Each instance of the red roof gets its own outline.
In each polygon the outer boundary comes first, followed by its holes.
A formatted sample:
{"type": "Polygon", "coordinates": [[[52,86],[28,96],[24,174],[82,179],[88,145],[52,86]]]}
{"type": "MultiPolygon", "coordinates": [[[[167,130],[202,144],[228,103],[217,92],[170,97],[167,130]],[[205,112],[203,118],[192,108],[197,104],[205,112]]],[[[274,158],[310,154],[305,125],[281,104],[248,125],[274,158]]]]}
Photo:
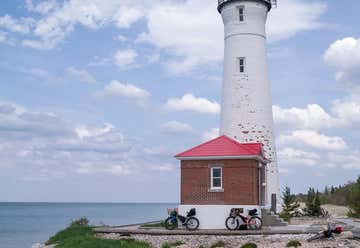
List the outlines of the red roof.
{"type": "Polygon", "coordinates": [[[181,160],[182,158],[205,157],[238,157],[245,156],[243,157],[254,156],[254,157],[258,156],[263,159],[262,147],[262,143],[241,143],[228,137],[224,135],[219,137],[199,145],[195,147],[176,155],[175,157],[181,160]]]}

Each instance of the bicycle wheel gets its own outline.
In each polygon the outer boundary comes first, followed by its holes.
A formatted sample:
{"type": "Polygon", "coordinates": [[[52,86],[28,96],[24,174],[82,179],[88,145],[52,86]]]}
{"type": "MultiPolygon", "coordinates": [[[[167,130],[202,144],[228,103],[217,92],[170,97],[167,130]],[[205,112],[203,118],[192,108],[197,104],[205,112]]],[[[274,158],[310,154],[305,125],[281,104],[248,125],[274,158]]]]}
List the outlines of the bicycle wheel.
{"type": "Polygon", "coordinates": [[[226,228],[229,230],[235,230],[239,228],[239,222],[236,217],[228,217],[225,222],[226,228]]]}
{"type": "Polygon", "coordinates": [[[198,219],[194,217],[190,217],[187,221],[186,223],[186,227],[187,229],[192,231],[197,229],[199,228],[199,224],[200,224],[198,219]]]}
{"type": "Polygon", "coordinates": [[[248,224],[249,229],[254,230],[260,230],[262,227],[262,221],[260,217],[254,216],[249,219],[248,224]]]}
{"type": "Polygon", "coordinates": [[[172,230],[178,227],[178,221],[173,219],[172,217],[168,217],[165,221],[165,228],[169,230],[172,230]]]}

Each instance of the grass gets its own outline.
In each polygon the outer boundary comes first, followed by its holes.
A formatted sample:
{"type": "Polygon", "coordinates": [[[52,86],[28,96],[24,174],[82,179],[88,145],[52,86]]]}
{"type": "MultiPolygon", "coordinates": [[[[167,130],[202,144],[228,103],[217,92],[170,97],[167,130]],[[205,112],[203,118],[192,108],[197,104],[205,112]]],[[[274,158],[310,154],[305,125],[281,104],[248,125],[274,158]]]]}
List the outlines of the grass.
{"type": "Polygon", "coordinates": [[[211,245],[210,248],[225,247],[225,242],[223,241],[217,241],[217,242],[211,245]]]}
{"type": "Polygon", "coordinates": [[[114,240],[109,240],[97,238],[94,234],[86,219],[82,217],[82,219],[75,221],[70,224],[68,228],[59,232],[53,236],[48,240],[47,244],[56,244],[56,248],[118,248],[152,248],[148,243],[136,241],[132,239],[114,240]]]}
{"type": "Polygon", "coordinates": [[[286,246],[287,247],[294,247],[296,248],[303,245],[297,240],[292,240],[288,242],[286,246]]]}
{"type": "Polygon", "coordinates": [[[163,222],[158,222],[156,223],[148,223],[141,225],[141,227],[146,228],[156,228],[165,227],[165,223],[163,222]]]}
{"type": "Polygon", "coordinates": [[[257,248],[257,245],[254,243],[247,243],[243,245],[242,244],[241,248],[257,248]]]}

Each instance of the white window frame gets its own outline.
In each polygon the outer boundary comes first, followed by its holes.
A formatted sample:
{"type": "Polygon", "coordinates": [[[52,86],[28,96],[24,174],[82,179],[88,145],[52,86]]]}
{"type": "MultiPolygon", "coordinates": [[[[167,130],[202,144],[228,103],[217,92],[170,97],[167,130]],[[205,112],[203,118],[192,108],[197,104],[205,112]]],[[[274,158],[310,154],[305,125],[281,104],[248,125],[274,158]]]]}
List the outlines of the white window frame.
{"type": "Polygon", "coordinates": [[[239,22],[244,22],[245,20],[245,6],[238,6],[237,10],[238,12],[239,22]]]}
{"type": "Polygon", "coordinates": [[[223,173],[222,166],[211,166],[210,169],[210,175],[211,173],[210,180],[210,189],[213,190],[222,190],[223,188],[223,173]],[[214,187],[213,183],[213,179],[215,178],[220,178],[221,185],[219,186],[221,187],[214,187]],[[220,169],[220,177],[214,177],[213,174],[213,170],[215,169],[220,169]]]}
{"type": "Polygon", "coordinates": [[[236,60],[238,60],[238,67],[239,73],[245,73],[246,71],[246,58],[244,57],[240,57],[236,60]]]}

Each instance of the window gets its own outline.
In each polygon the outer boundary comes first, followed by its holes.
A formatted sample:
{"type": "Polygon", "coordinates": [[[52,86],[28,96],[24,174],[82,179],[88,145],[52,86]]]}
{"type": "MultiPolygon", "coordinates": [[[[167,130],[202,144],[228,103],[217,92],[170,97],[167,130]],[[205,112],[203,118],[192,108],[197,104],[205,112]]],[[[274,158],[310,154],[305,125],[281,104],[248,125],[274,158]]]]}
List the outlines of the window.
{"type": "Polygon", "coordinates": [[[217,190],[222,189],[222,167],[212,167],[211,170],[211,189],[213,190],[217,190]]]}
{"type": "Polygon", "coordinates": [[[240,73],[244,73],[245,71],[245,58],[238,58],[239,62],[239,71],[240,73]]]}
{"type": "Polygon", "coordinates": [[[239,8],[238,6],[239,20],[241,22],[243,22],[245,18],[244,10],[244,6],[240,6],[239,8]]]}

